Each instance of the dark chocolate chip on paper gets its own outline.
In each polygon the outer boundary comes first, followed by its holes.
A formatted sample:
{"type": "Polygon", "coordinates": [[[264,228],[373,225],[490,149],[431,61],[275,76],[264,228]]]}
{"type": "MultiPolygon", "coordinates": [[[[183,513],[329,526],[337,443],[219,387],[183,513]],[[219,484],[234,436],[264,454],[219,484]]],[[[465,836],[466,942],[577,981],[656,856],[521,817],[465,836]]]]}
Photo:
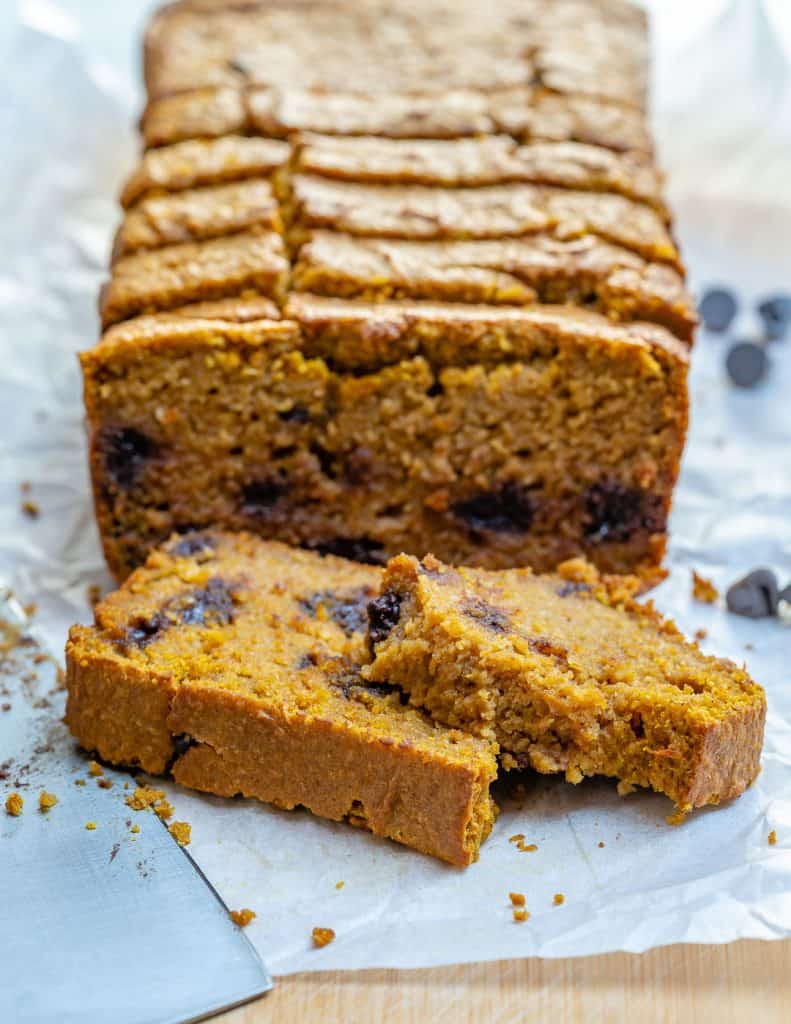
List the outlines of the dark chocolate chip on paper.
{"type": "Polygon", "coordinates": [[[729,611],[738,615],[751,618],[759,618],[770,617],[776,614],[778,603],[778,584],[776,576],[771,570],[762,568],[751,572],[730,586],[726,594],[726,604],[729,611]]]}
{"type": "Polygon", "coordinates": [[[714,288],[705,292],[699,305],[699,312],[705,326],[709,330],[713,332],[724,332],[729,328],[737,312],[738,304],[736,299],[730,290],[722,288],[714,288]]]}
{"type": "Polygon", "coordinates": [[[766,352],[762,346],[753,342],[745,341],[733,345],[729,351],[726,360],[726,367],[731,380],[736,387],[749,388],[759,383],[766,374],[768,363],[766,352]]]}

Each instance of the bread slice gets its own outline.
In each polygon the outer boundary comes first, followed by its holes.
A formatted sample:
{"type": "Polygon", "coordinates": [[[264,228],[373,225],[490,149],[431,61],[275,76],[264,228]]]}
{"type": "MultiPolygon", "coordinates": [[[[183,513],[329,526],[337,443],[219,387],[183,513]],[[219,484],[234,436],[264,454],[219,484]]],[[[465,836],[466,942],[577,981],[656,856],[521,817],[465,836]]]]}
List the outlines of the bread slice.
{"type": "Polygon", "coordinates": [[[451,569],[429,556],[422,561],[401,555],[387,563],[380,597],[369,607],[370,641],[375,658],[362,672],[370,682],[396,684],[408,694],[411,703],[428,711],[437,720],[499,742],[506,767],[528,766],[542,773],[563,772],[571,783],[596,774],[618,777],[622,792],[641,785],[667,794],[682,811],[738,796],[758,775],[766,706],[763,690],[733,662],[705,655],[651,607],[632,600],[639,583],[634,579],[602,576],[581,559],[562,564],[557,575],[535,576],[526,568],[495,573],[472,569],[451,569]]]}
{"type": "Polygon", "coordinates": [[[82,746],[110,762],[137,766],[155,774],[168,772],[182,785],[222,796],[248,795],[288,809],[303,805],[319,816],[352,823],[459,866],[473,861],[494,820],[495,808],[488,789],[497,771],[493,744],[435,724],[423,714],[403,705],[397,690],[366,682],[359,673],[365,653],[366,604],[376,593],[380,570],[271,543],[246,535],[197,532],[174,538],[96,608],[96,625],[72,628],[67,648],[67,724],[82,746]]]}

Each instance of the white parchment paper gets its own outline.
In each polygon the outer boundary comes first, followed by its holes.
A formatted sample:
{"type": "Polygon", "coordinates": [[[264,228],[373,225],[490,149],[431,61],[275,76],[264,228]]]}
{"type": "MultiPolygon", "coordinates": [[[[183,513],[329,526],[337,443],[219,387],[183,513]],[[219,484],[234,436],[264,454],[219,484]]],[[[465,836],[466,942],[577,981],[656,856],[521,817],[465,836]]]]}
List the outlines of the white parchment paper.
{"type": "MultiPolygon", "coordinates": [[[[706,628],[705,649],[745,662],[768,692],[769,712],[762,776],[749,792],[729,806],[696,813],[681,828],[667,826],[668,800],[644,792],[621,800],[609,781],[589,781],[576,788],[552,778],[527,778],[524,799],[508,800],[478,863],[463,873],[347,827],[245,801],[208,798],[167,787],[178,816],[193,823],[192,853],[231,907],[251,906],[258,914],[248,933],[275,973],[332,968],[415,966],[522,955],[563,956],[645,948],[671,942],[722,942],[748,936],[770,939],[791,934],[791,630],[773,621],[751,622],[690,600],[690,569],[694,567],[723,587],[755,565],[769,565],[791,581],[791,340],[771,346],[771,377],[757,390],[737,393],[724,378],[725,341],[702,334],[694,354],[692,430],[672,520],[671,577],[656,593],[656,602],[689,632],[706,628]],[[507,896],[513,890],[525,893],[531,919],[514,925],[507,896]],[[320,952],[310,948],[313,925],[334,927],[338,940],[320,952]],[[538,851],[522,854],[507,839],[520,832],[538,851]]],[[[88,497],[77,352],[97,337],[95,302],[117,216],[115,195],[137,152],[133,122],[140,105],[138,32],[151,2],[109,4],[100,0],[5,3],[0,24],[0,126],[0,573],[22,598],[38,602],[37,623],[57,652],[72,620],[90,620],[87,586],[108,585],[88,497]],[[42,516],[32,521],[20,511],[20,481],[29,481],[42,516]]],[[[657,132],[693,286],[725,281],[743,297],[739,333],[755,332],[754,299],[791,285],[791,33],[785,2],[665,1],[657,7],[657,132]]]]}

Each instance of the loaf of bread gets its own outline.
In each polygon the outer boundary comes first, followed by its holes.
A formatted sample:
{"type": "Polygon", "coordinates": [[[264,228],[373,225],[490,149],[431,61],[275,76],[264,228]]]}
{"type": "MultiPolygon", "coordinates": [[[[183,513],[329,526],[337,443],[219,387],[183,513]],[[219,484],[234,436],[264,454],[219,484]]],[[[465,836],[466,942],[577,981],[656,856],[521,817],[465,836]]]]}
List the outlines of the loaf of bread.
{"type": "Polygon", "coordinates": [[[332,0],[292,5],[181,0],[155,14],[146,38],[145,153],[121,194],[124,211],[100,305],[104,336],[82,356],[97,517],[109,566],[122,579],[169,534],[214,525],[375,563],[401,551],[492,569],[530,564],[540,572],[581,553],[604,570],[654,575],[664,552],[667,518],[687,427],[687,362],[695,321],[646,123],[647,37],[644,15],[627,2],[507,0],[485,5],[468,0],[332,0]]]}

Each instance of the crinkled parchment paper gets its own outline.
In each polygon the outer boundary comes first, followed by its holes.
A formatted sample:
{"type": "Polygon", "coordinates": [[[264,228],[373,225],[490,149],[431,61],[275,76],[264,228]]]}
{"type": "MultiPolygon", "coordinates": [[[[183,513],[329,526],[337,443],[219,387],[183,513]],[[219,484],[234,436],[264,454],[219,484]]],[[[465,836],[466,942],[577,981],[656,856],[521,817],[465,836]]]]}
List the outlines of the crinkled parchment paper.
{"type": "MultiPolygon", "coordinates": [[[[656,593],[656,602],[689,632],[706,628],[705,649],[743,661],[768,692],[769,714],[762,775],[750,791],[731,805],[694,814],[682,827],[667,826],[668,800],[644,792],[620,800],[611,781],[589,781],[575,788],[552,778],[527,778],[522,802],[508,801],[479,862],[464,873],[347,827],[245,801],[205,798],[167,787],[178,816],[193,823],[192,854],[231,907],[250,906],[258,915],[248,932],[274,972],[377,966],[415,966],[521,955],[577,955],[679,942],[722,942],[746,936],[772,938],[791,934],[791,630],[774,621],[750,622],[690,600],[690,569],[695,567],[723,588],[746,570],[765,563],[791,581],[791,342],[773,344],[771,378],[755,391],[736,392],[723,372],[724,340],[702,335],[693,356],[693,425],[672,520],[671,577],[656,593]],[[532,918],[525,925],[512,923],[507,893],[524,891],[532,918]],[[310,948],[313,925],[334,927],[338,940],[319,952],[310,948]],[[539,850],[521,853],[507,839],[520,831],[539,850]],[[565,893],[564,905],[552,905],[555,892],[565,893]]],[[[37,623],[58,652],[72,620],[89,620],[88,584],[108,585],[88,497],[79,376],[74,353],[97,338],[95,302],[117,213],[114,197],[135,156],[134,118],[140,106],[138,30],[151,3],[39,0],[3,6],[0,192],[0,572],[22,599],[38,601],[37,623]],[[42,515],[33,521],[20,512],[20,481],[28,480],[42,515]]],[[[754,331],[753,301],[776,287],[791,288],[791,143],[790,34],[780,3],[666,2],[657,5],[657,128],[682,242],[696,288],[718,281],[732,284],[744,298],[740,333],[754,331]]]]}

